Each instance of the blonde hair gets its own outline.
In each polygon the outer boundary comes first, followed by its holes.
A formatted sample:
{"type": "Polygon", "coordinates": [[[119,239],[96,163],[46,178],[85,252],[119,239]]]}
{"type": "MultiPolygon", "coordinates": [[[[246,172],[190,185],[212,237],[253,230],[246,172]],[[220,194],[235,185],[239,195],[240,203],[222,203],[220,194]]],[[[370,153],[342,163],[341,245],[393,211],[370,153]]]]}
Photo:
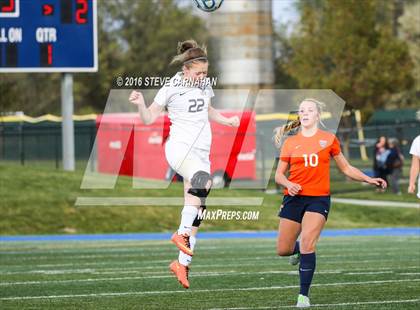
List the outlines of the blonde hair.
{"type": "MultiPolygon", "coordinates": [[[[300,127],[301,125],[299,118],[298,119],[289,121],[284,125],[275,129],[274,132],[273,141],[274,139],[275,144],[278,148],[281,146],[281,142],[284,136],[288,133],[300,127]]],[[[319,122],[322,126],[326,128],[325,124],[321,121],[321,116],[325,109],[326,105],[322,102],[313,98],[306,98],[299,103],[299,107],[303,102],[308,101],[314,103],[318,112],[319,118],[319,122]]]]}
{"type": "Polygon", "coordinates": [[[204,62],[208,62],[207,57],[207,50],[205,45],[199,46],[195,40],[191,39],[192,40],[187,40],[182,42],[178,42],[177,51],[177,55],[173,57],[173,58],[170,64],[182,64],[188,67],[190,67],[193,62],[199,61],[204,62]]]}

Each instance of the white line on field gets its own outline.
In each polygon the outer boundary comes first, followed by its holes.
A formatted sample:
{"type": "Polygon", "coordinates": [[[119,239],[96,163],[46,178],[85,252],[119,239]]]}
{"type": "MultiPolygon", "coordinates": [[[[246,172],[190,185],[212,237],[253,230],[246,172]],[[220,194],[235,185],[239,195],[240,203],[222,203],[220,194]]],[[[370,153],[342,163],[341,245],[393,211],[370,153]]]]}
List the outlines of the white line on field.
{"type": "Polygon", "coordinates": [[[378,274],[382,274],[393,273],[393,271],[379,271],[377,272],[350,272],[345,274],[350,275],[367,275],[378,274]]]}
{"type": "MultiPolygon", "coordinates": [[[[0,281],[0,286],[29,285],[46,285],[56,283],[68,283],[91,282],[111,281],[132,280],[145,280],[149,279],[172,278],[174,277],[166,272],[160,272],[153,275],[149,275],[125,277],[117,277],[95,278],[80,279],[58,280],[34,281],[1,282],[0,281]]],[[[218,276],[216,277],[231,276],[254,275],[270,275],[274,274],[293,275],[298,275],[298,271],[295,270],[291,271],[272,270],[255,272],[240,272],[233,270],[228,271],[218,272],[205,271],[194,273],[192,277],[211,277],[218,276]]],[[[384,271],[358,272],[347,272],[344,270],[323,270],[321,271],[317,271],[316,274],[331,274],[354,275],[363,275],[386,274],[393,274],[394,270],[384,271]]],[[[400,275],[418,275],[419,273],[397,273],[400,275]]],[[[103,273],[94,273],[97,274],[105,274],[103,273]]]]}
{"type": "Polygon", "coordinates": [[[337,198],[336,198],[332,198],[331,200],[332,202],[349,204],[356,205],[367,206],[388,207],[394,207],[415,208],[420,208],[420,204],[418,203],[413,202],[413,203],[408,202],[392,201],[384,201],[360,199],[337,198]]]}
{"type": "MultiPolygon", "coordinates": [[[[62,263],[40,264],[33,265],[31,266],[37,268],[48,267],[85,266],[112,265],[120,263],[125,265],[130,264],[136,264],[140,263],[147,264],[150,262],[155,263],[163,263],[167,262],[167,259],[159,259],[161,260],[156,259],[152,259],[130,260],[126,260],[118,261],[120,260],[101,261],[97,260],[90,262],[68,263],[62,263]]],[[[205,258],[202,260],[221,261],[248,261],[263,260],[266,262],[270,260],[278,261],[279,257],[276,255],[274,249],[273,251],[267,252],[268,256],[241,257],[219,257],[205,258]]],[[[373,257],[380,256],[381,258],[386,256],[398,258],[396,254],[388,253],[389,254],[375,253],[364,254],[359,252],[354,255],[347,254],[347,255],[325,255],[321,254],[316,256],[319,258],[339,258],[343,257],[348,258],[353,258],[362,256],[365,257],[373,257]]],[[[22,267],[22,264],[18,264],[8,265],[3,263],[3,267],[9,268],[18,267],[22,267]]],[[[218,253],[218,255],[223,254],[223,253],[218,253]]],[[[261,251],[259,254],[263,254],[261,251]]],[[[345,260],[340,262],[346,262],[345,260]]],[[[0,270],[0,275],[2,272],[0,270]]]]}
{"type": "MultiPolygon", "coordinates": [[[[117,296],[140,295],[155,295],[166,294],[187,293],[191,293],[195,294],[200,293],[219,292],[240,291],[252,291],[273,290],[297,288],[300,286],[296,285],[291,285],[289,286],[254,287],[240,288],[210,289],[183,290],[161,291],[122,292],[107,292],[103,293],[81,294],[55,295],[29,296],[22,296],[2,297],[0,300],[19,300],[42,299],[76,298],[91,297],[110,297],[117,296]]],[[[420,278],[418,279],[383,280],[352,282],[342,282],[319,284],[312,284],[312,287],[337,286],[358,285],[376,284],[395,283],[420,281],[420,278]]]]}
{"type": "MultiPolygon", "coordinates": [[[[0,247],[2,250],[1,254],[7,254],[50,253],[66,253],[83,250],[90,251],[119,251],[122,249],[130,250],[132,248],[144,247],[149,248],[153,247],[158,248],[162,245],[167,244],[169,240],[84,240],[80,241],[74,241],[67,243],[61,243],[45,241],[29,241],[27,242],[21,241],[2,243],[0,247]],[[18,250],[3,252],[4,251],[13,249],[15,246],[18,250]],[[36,249],[32,247],[35,244],[40,247],[36,249]]],[[[339,237],[322,237],[319,245],[326,247],[335,246],[341,246],[347,243],[354,246],[354,240],[357,239],[358,244],[374,242],[379,243],[385,243],[389,236],[341,236],[339,237]]],[[[262,238],[226,239],[200,239],[204,243],[212,244],[208,246],[226,247],[230,247],[243,244],[246,239],[248,244],[254,244],[259,247],[263,244],[272,244],[274,238],[262,238]]],[[[402,235],[400,236],[392,236],[393,240],[403,241],[410,243],[419,243],[419,235],[402,235]]]]}
{"type": "MultiPolygon", "coordinates": [[[[0,272],[1,275],[26,274],[60,274],[83,273],[89,273],[101,271],[120,270],[153,270],[161,268],[166,268],[166,264],[170,262],[170,260],[154,261],[162,263],[158,265],[139,266],[131,267],[130,269],[126,268],[94,268],[96,267],[77,269],[38,269],[22,271],[8,271],[0,272]]],[[[346,264],[362,264],[384,262],[395,262],[397,259],[381,259],[380,261],[376,260],[358,260],[348,261],[344,260],[336,261],[324,261],[323,265],[346,264]]],[[[218,264],[205,264],[205,263],[194,265],[194,268],[219,267],[236,267],[255,266],[255,261],[251,261],[250,263],[231,263],[218,264]]],[[[283,260],[278,259],[271,261],[264,261],[264,266],[277,266],[286,262],[283,260]]],[[[413,261],[418,262],[418,257],[413,259],[398,260],[399,263],[404,262],[409,262],[413,261]]],[[[131,262],[124,262],[120,264],[128,265],[136,263],[136,261],[131,262]]],[[[70,266],[83,265],[85,264],[71,264],[70,266]]],[[[61,265],[57,265],[56,267],[60,267],[61,265]]],[[[89,265],[96,265],[94,264],[86,264],[89,265]]],[[[115,266],[115,263],[111,264],[115,266]]],[[[70,265],[62,265],[64,266],[68,266],[70,265]]]]}
{"type": "MultiPolygon", "coordinates": [[[[112,258],[154,256],[163,256],[167,254],[173,253],[173,248],[167,248],[165,249],[153,249],[150,253],[144,249],[135,251],[122,251],[119,253],[110,253],[104,252],[104,254],[76,254],[60,253],[61,257],[56,255],[58,253],[52,253],[51,256],[44,256],[22,257],[18,259],[14,257],[10,257],[10,260],[17,261],[41,260],[74,259],[79,259],[100,258],[98,259],[112,258]]],[[[362,253],[368,253],[364,256],[387,255],[396,255],[392,253],[383,253],[385,254],[374,252],[378,250],[383,250],[383,247],[369,247],[371,248],[362,249],[358,248],[357,255],[349,255],[352,256],[358,256],[362,253]]],[[[337,254],[339,253],[355,252],[355,249],[349,248],[351,249],[339,249],[336,251],[326,251],[331,254],[322,254],[318,257],[340,257],[344,256],[348,258],[348,254],[337,254]]],[[[275,245],[271,244],[270,246],[247,247],[240,248],[245,251],[249,251],[249,249],[254,249],[259,248],[268,250],[259,250],[258,253],[262,254],[266,253],[271,254],[275,253],[275,245]]],[[[221,247],[200,246],[200,251],[214,250],[218,250],[218,255],[221,253],[228,253],[232,251],[238,252],[238,249],[231,249],[227,248],[221,251],[221,247]]],[[[394,247],[392,248],[387,248],[387,252],[405,250],[405,247],[394,247]]],[[[43,265],[36,265],[39,266],[48,266],[52,264],[45,264],[43,265]]],[[[8,266],[19,266],[18,264],[8,266]]],[[[319,250],[323,252],[325,251],[319,250]]]]}
{"type": "MultiPolygon", "coordinates": [[[[110,268],[105,271],[96,271],[92,273],[99,274],[110,274],[127,273],[134,272],[148,274],[166,274],[168,271],[160,271],[152,272],[148,271],[144,272],[139,268],[110,268]]],[[[366,268],[350,269],[353,271],[367,272],[369,271],[373,272],[378,271],[387,271],[385,272],[391,271],[396,272],[397,270],[414,269],[420,269],[420,266],[405,266],[400,268],[388,267],[370,268],[366,268]]],[[[323,270],[326,271],[330,271],[331,273],[340,272],[346,272],[346,269],[335,269],[331,270],[323,270]]],[[[225,272],[238,272],[240,271],[234,270],[226,270],[225,272]]],[[[236,265],[239,270],[244,265],[236,265]]],[[[420,274],[420,273],[404,273],[407,274],[420,274]]],[[[195,264],[194,267],[198,267],[195,264]]],[[[283,270],[285,272],[289,270],[283,270]]],[[[206,272],[211,272],[210,270],[206,272]]]]}
{"type": "MultiPolygon", "coordinates": [[[[167,274],[167,271],[158,271],[152,272],[148,271],[144,271],[140,268],[110,268],[108,269],[103,269],[100,271],[93,271],[92,274],[102,275],[109,274],[114,274],[137,273],[141,273],[145,275],[152,275],[167,274]]],[[[413,269],[420,269],[420,266],[406,266],[401,268],[381,267],[373,269],[372,268],[358,269],[350,269],[353,271],[370,271],[389,270],[393,270],[394,272],[398,270],[413,269]]],[[[339,269],[335,269],[330,272],[343,272],[346,270],[339,269]]],[[[241,271],[235,270],[226,270],[225,272],[239,272],[241,271]]],[[[236,267],[239,269],[241,269],[243,265],[230,266],[232,267],[236,267]]],[[[284,272],[289,271],[287,270],[283,270],[284,272]]],[[[212,272],[211,270],[206,272],[212,272]]],[[[416,274],[415,272],[411,274],[416,274]]],[[[198,266],[193,266],[196,267],[198,266]]]]}
{"type": "MultiPolygon", "coordinates": [[[[311,307],[323,307],[344,306],[362,305],[377,304],[390,304],[397,303],[395,304],[404,303],[415,303],[420,301],[420,299],[406,299],[404,300],[399,300],[377,301],[355,302],[342,303],[320,304],[312,304],[311,307]]],[[[296,308],[296,306],[294,305],[286,306],[282,306],[278,305],[280,306],[270,307],[246,307],[224,308],[213,308],[209,310],[237,310],[258,309],[268,309],[289,308],[296,308]]]]}
{"type": "MultiPolygon", "coordinates": [[[[32,249],[25,251],[8,251],[4,250],[0,251],[3,258],[9,255],[25,255],[50,254],[53,256],[44,256],[24,257],[18,259],[36,259],[41,258],[50,259],[59,255],[68,256],[69,254],[76,256],[80,253],[81,255],[92,255],[103,253],[115,253],[119,254],[126,253],[132,253],[148,251],[156,252],[168,252],[169,248],[162,248],[162,246],[169,246],[168,241],[164,239],[164,241],[150,241],[148,243],[140,242],[137,245],[129,244],[132,248],[119,248],[100,246],[94,248],[86,247],[81,252],[80,248],[70,249],[62,249],[55,247],[53,249],[37,250],[32,249]],[[90,254],[86,254],[83,252],[92,253],[90,254]],[[147,248],[140,249],[145,246],[147,248]]],[[[220,249],[230,249],[237,250],[236,240],[230,240],[228,245],[222,241],[216,240],[200,239],[200,250],[210,250],[214,249],[220,251],[220,249]],[[213,245],[206,245],[210,243],[213,245]]],[[[336,242],[326,237],[327,238],[322,238],[319,244],[319,249],[332,248],[330,247],[338,248],[338,253],[343,252],[351,252],[355,249],[345,245],[344,248],[340,248],[344,244],[349,242],[354,243],[354,239],[340,239],[340,242],[336,242]],[[326,239],[329,239],[327,243],[322,241],[326,239]]],[[[270,248],[274,248],[273,240],[269,239],[262,239],[258,240],[258,244],[251,243],[249,246],[240,246],[240,249],[270,248]],[[260,243],[268,243],[263,245],[260,243]]],[[[418,243],[420,239],[410,236],[410,238],[402,238],[394,237],[394,241],[399,240],[404,240],[404,247],[393,247],[388,250],[401,250],[406,248],[408,243],[418,243]]],[[[367,243],[371,242],[376,239],[365,239],[368,237],[358,237],[358,244],[367,243]]],[[[383,247],[369,247],[369,250],[383,249],[383,247]]],[[[113,245],[114,241],[109,241],[106,245],[118,246],[117,245],[113,245]]],[[[358,245],[358,252],[361,248],[358,245]]],[[[244,242],[241,238],[240,242],[244,242]]]]}
{"type": "MultiPolygon", "coordinates": [[[[164,278],[173,278],[173,275],[169,275],[167,271],[166,274],[159,275],[141,276],[128,277],[100,278],[77,279],[61,280],[33,281],[7,282],[0,282],[0,286],[26,285],[39,284],[66,283],[89,282],[112,281],[149,279],[164,278]]],[[[230,271],[218,272],[199,272],[194,274],[194,277],[211,277],[215,276],[219,277],[224,276],[233,276],[250,275],[273,274],[298,275],[298,271],[281,271],[275,270],[273,271],[247,272],[230,271]]],[[[337,274],[344,273],[340,270],[326,270],[322,271],[316,272],[316,274],[337,274]]],[[[385,272],[387,273],[393,273],[392,272],[385,272]]]]}
{"type": "MultiPolygon", "coordinates": [[[[75,205],[80,207],[93,206],[145,206],[150,205],[155,206],[157,205],[162,206],[182,206],[184,202],[184,198],[178,197],[77,197],[75,205]]],[[[261,206],[264,200],[264,197],[235,197],[231,198],[225,197],[208,197],[206,200],[206,205],[211,206],[261,206]]]]}

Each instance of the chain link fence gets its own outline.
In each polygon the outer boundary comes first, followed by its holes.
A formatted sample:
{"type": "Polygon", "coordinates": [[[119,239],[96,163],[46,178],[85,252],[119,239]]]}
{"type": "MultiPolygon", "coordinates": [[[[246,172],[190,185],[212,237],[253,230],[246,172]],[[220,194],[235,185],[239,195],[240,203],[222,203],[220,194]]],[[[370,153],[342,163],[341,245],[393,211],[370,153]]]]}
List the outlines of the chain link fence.
{"type": "MultiPolygon", "coordinates": [[[[42,164],[57,169],[61,167],[62,154],[61,129],[61,122],[44,121],[39,123],[19,122],[0,122],[0,161],[4,163],[13,162],[23,165],[42,164]]],[[[358,141],[358,132],[356,127],[345,129],[339,128],[337,135],[344,147],[345,143],[348,147],[342,149],[350,160],[355,162],[358,167],[366,169],[372,167],[374,146],[378,137],[383,136],[397,138],[400,142],[400,147],[406,159],[410,158],[409,149],[413,140],[420,132],[420,122],[411,122],[394,125],[379,125],[363,127],[363,132],[365,137],[364,141],[358,141]],[[361,157],[361,147],[366,147],[368,160],[363,161],[361,157]]],[[[262,171],[265,176],[269,175],[273,165],[273,160],[278,156],[279,150],[274,147],[271,138],[273,130],[279,124],[274,120],[269,121],[258,121],[256,134],[257,142],[257,170],[262,171]]],[[[78,167],[84,169],[91,154],[94,144],[97,130],[95,120],[74,121],[75,143],[75,156],[78,167]]]]}

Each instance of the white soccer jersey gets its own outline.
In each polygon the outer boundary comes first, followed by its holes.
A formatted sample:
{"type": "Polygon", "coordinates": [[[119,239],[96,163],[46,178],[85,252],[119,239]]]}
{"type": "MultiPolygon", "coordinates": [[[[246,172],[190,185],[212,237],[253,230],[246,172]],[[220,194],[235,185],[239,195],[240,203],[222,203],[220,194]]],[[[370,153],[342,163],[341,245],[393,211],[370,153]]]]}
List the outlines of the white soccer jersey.
{"type": "Polygon", "coordinates": [[[168,110],[168,115],[171,123],[169,139],[172,141],[187,143],[190,147],[206,150],[210,150],[212,136],[211,131],[208,114],[208,110],[210,102],[210,98],[214,96],[214,92],[209,84],[203,89],[196,87],[191,87],[187,85],[181,85],[183,78],[183,72],[179,72],[172,78],[169,83],[160,89],[154,99],[156,103],[162,106],[166,106],[168,110]]]}
{"type": "MultiPolygon", "coordinates": [[[[416,156],[420,158],[420,135],[416,137],[412,143],[410,150],[410,154],[416,156]]],[[[417,197],[420,198],[420,174],[418,179],[417,186],[418,190],[417,194],[417,197]]]]}

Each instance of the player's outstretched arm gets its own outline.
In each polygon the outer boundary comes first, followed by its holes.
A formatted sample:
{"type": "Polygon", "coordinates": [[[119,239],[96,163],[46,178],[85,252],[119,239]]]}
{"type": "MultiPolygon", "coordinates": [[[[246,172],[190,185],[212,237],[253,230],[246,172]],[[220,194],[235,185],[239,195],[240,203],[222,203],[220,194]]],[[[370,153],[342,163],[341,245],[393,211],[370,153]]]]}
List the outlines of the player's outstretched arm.
{"type": "Polygon", "coordinates": [[[137,91],[132,91],[132,92],[129,97],[129,101],[134,104],[138,106],[139,112],[141,118],[143,123],[146,125],[152,124],[157,118],[161,113],[163,110],[163,106],[160,105],[155,102],[154,102],[148,107],[147,108],[142,93],[137,91]]]}
{"type": "Polygon", "coordinates": [[[238,127],[240,123],[239,117],[237,116],[230,117],[228,118],[224,116],[216,109],[209,105],[208,113],[209,115],[209,119],[223,125],[234,127],[238,127]]]}
{"type": "Polygon", "coordinates": [[[387,185],[386,181],[380,178],[372,178],[364,174],[363,172],[356,168],[350,165],[350,164],[341,152],[338,155],[334,156],[334,160],[335,160],[339,169],[347,176],[354,180],[359,181],[366,182],[366,183],[382,187],[386,189],[387,185]]]}
{"type": "MultiPolygon", "coordinates": [[[[414,193],[416,185],[415,185],[417,177],[419,173],[420,169],[420,157],[413,155],[412,156],[412,160],[410,170],[410,176],[409,180],[408,193],[414,193]]],[[[420,186],[420,184],[417,185],[420,186]]]]}

